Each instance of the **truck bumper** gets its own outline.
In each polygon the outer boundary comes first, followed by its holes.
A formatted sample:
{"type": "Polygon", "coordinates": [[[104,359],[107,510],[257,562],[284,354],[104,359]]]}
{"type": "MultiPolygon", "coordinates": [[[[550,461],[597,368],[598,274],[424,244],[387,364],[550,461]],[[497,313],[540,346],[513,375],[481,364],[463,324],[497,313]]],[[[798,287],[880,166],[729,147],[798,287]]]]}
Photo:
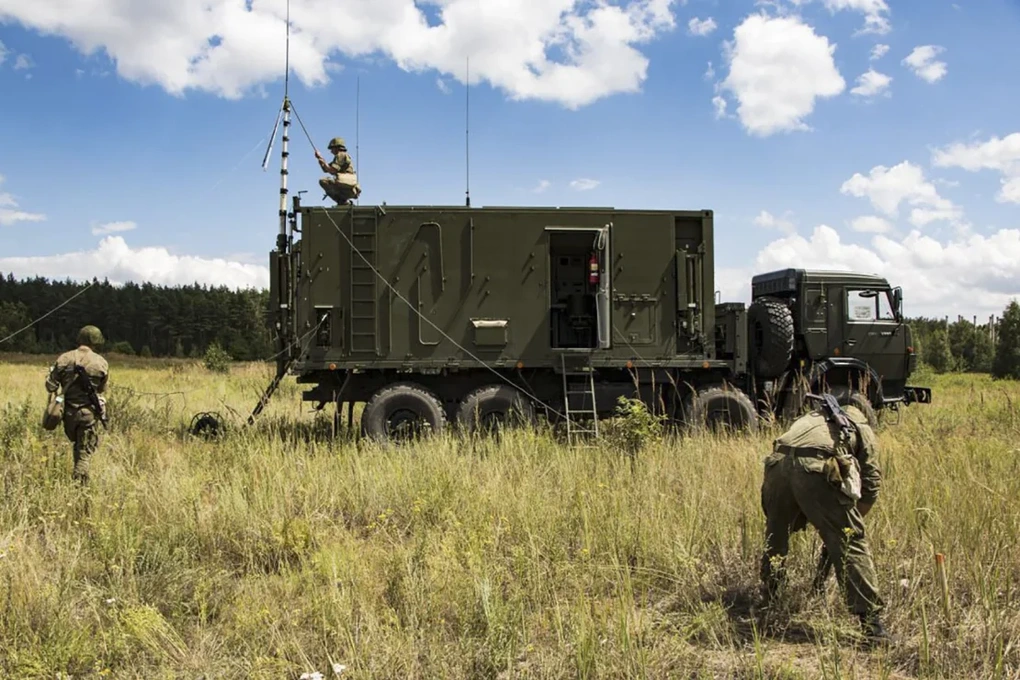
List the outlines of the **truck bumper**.
{"type": "Polygon", "coordinates": [[[926,387],[906,386],[904,389],[904,401],[906,404],[917,403],[930,404],[932,399],[931,388],[926,387]]]}

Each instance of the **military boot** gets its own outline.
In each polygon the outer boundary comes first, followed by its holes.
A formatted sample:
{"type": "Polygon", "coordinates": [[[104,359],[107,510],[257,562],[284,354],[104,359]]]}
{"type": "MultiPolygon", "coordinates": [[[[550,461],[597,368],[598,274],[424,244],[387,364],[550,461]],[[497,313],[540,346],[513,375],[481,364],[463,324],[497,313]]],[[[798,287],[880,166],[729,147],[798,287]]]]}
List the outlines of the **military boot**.
{"type": "Polygon", "coordinates": [[[870,645],[892,645],[896,643],[895,638],[886,631],[880,619],[877,614],[859,614],[861,629],[866,641],[870,645]]]}

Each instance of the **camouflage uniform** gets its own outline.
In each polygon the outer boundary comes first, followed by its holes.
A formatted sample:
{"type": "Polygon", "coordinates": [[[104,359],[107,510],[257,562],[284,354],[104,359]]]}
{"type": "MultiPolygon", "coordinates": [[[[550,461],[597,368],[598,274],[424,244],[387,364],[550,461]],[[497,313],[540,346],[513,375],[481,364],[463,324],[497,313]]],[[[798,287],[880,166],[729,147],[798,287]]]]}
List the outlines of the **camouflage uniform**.
{"type": "Polygon", "coordinates": [[[73,479],[84,483],[88,483],[90,459],[97,449],[99,441],[97,424],[99,420],[74,369],[76,363],[83,366],[97,393],[102,394],[107,386],[109,368],[107,361],[93,350],[103,344],[103,336],[96,326],[85,326],[78,334],[78,348],[61,354],[51,368],[45,382],[47,392],[54,393],[61,388],[64,396],[63,428],[66,436],[73,443],[74,463],[73,479]]]}
{"type": "Polygon", "coordinates": [[[877,591],[877,578],[862,518],[877,498],[881,483],[881,472],[877,465],[877,438],[859,409],[850,406],[843,408],[855,425],[848,441],[843,439],[838,423],[829,421],[820,409],[802,416],[774,442],[774,451],[764,460],[764,478],[761,489],[761,501],[766,520],[766,547],[761,564],[761,577],[767,597],[771,597],[785,576],[781,563],[789,551],[789,535],[806,528],[808,522],[817,529],[830,556],[848,607],[861,621],[865,633],[876,638],[886,638],[878,617],[885,604],[877,591]]]}
{"type": "Polygon", "coordinates": [[[317,158],[323,171],[329,173],[330,176],[320,179],[319,184],[326,194],[340,205],[350,203],[360,195],[361,189],[357,182],[356,173],[352,160],[346,149],[344,139],[336,136],[329,143],[328,148],[335,156],[329,164],[317,153],[317,158]],[[341,180],[340,175],[348,175],[345,181],[341,180]]]}

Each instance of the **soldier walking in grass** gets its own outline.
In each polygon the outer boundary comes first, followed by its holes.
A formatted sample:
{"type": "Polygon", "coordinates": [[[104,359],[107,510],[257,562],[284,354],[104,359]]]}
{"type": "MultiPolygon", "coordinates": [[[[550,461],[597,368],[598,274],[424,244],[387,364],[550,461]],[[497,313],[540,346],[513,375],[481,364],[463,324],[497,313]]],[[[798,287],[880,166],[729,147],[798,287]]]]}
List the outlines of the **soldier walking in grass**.
{"type": "Polygon", "coordinates": [[[99,440],[97,426],[99,422],[106,424],[105,403],[99,395],[105,391],[107,385],[109,369],[107,361],[95,351],[103,345],[104,339],[98,327],[88,325],[81,329],[77,338],[78,347],[60,355],[52,366],[45,382],[46,389],[51,395],[60,390],[63,395],[63,411],[62,422],[65,435],[73,444],[74,464],[73,479],[83,484],[88,484],[90,461],[98,446],[99,440]]]}
{"type": "Polygon", "coordinates": [[[766,599],[771,599],[785,579],[783,561],[788,552],[790,534],[806,528],[808,522],[817,529],[824,543],[824,549],[835,568],[838,581],[848,607],[859,618],[863,632],[871,642],[887,642],[891,640],[879,619],[885,604],[877,591],[877,579],[863,520],[878,497],[882,474],[877,464],[877,438],[862,412],[852,405],[843,410],[831,395],[826,395],[822,407],[800,417],[775,441],[773,452],[765,459],[761,501],[766,520],[766,549],[762,558],[760,575],[766,599]]]}

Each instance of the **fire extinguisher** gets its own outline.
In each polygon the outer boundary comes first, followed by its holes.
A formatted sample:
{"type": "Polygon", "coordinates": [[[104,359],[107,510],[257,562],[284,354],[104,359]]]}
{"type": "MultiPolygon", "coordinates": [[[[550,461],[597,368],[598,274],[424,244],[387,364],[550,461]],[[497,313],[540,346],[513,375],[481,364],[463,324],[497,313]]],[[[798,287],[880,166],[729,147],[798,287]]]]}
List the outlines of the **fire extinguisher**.
{"type": "Polygon", "coordinates": [[[597,254],[593,251],[589,259],[589,284],[593,286],[597,286],[599,279],[599,275],[597,254]]]}

